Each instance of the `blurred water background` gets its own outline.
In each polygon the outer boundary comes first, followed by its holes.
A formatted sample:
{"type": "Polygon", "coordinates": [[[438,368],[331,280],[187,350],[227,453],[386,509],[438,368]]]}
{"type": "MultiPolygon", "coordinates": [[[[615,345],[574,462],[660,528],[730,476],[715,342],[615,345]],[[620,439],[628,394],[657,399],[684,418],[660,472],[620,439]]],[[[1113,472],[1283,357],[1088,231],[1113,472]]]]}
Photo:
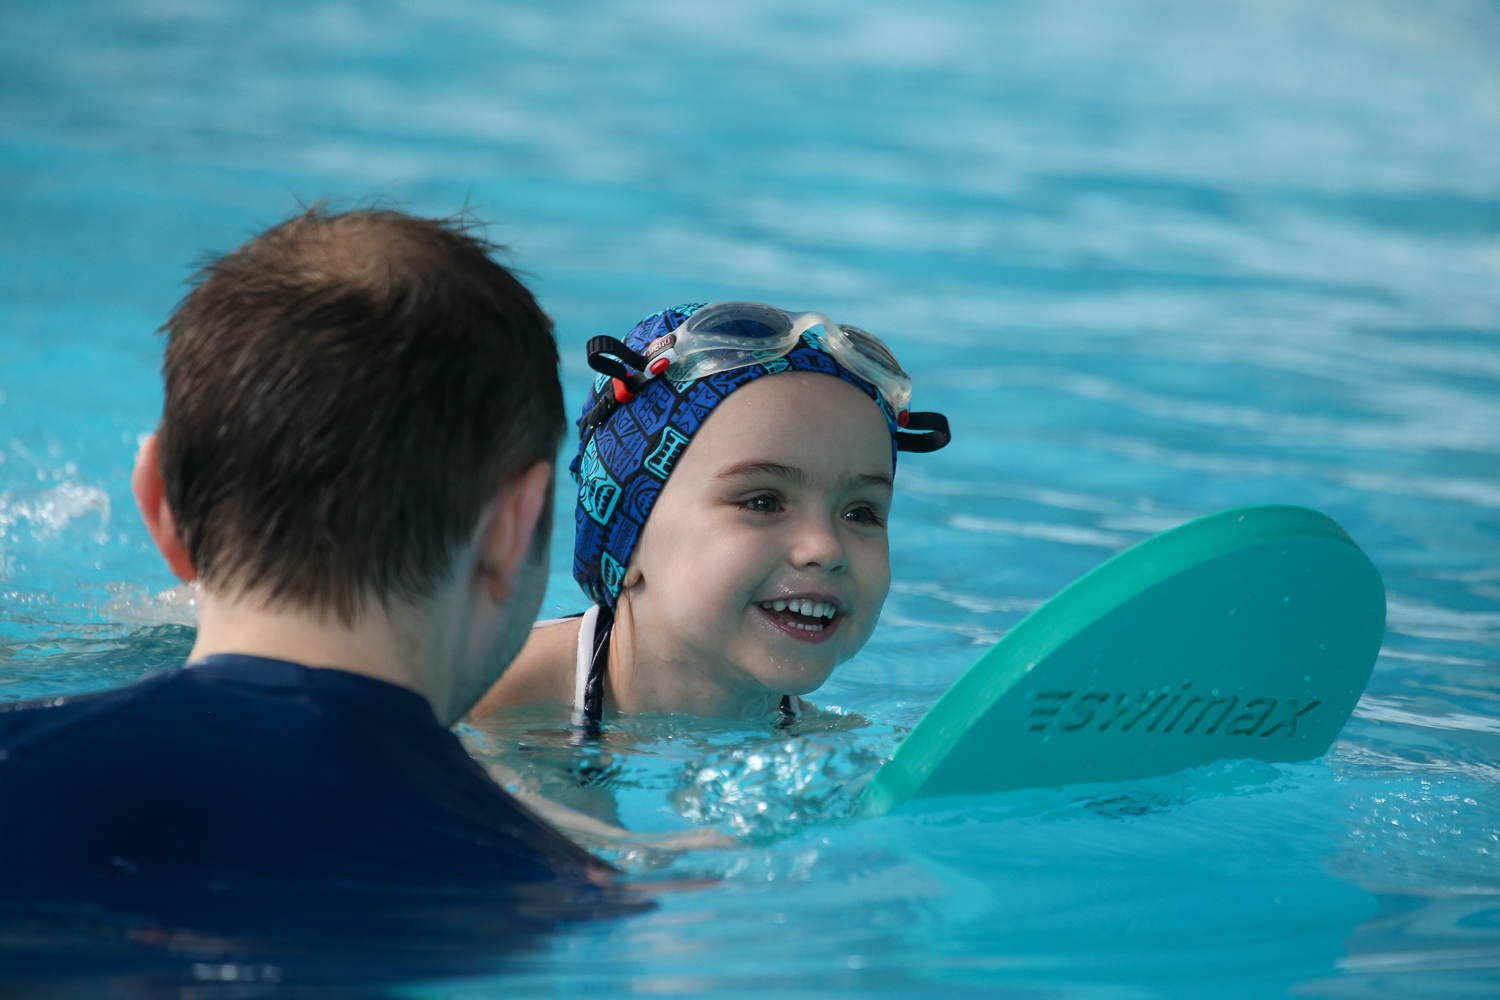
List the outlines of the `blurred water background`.
{"type": "MultiPolygon", "coordinates": [[[[947,411],[956,440],[938,455],[902,461],[892,536],[895,586],[876,639],[817,696],[870,725],[778,735],[663,723],[635,736],[646,753],[609,764],[625,821],[644,830],[713,825],[746,835],[740,849],[618,858],[648,882],[714,876],[713,887],[668,893],[650,915],[567,928],[481,975],[404,986],[407,996],[597,995],[1156,997],[1488,997],[1500,992],[1500,52],[1500,7],[1488,0],[985,3],[573,0],[550,3],[10,0],[0,21],[0,698],[34,697],[115,684],[181,657],[191,637],[153,597],[172,583],[135,516],[127,481],[136,444],[160,413],[160,326],[195,262],[318,200],[483,218],[556,320],[571,408],[586,382],[582,343],[674,302],[747,298],[821,310],[884,335],[916,379],[914,406],[947,411]],[[975,657],[1037,604],[1116,551],[1198,514],[1253,503],[1301,503],[1330,513],[1374,559],[1389,589],[1388,635],[1367,694],[1326,758],[1290,767],[1233,763],[1131,786],[961,799],[868,822],[845,818],[860,781],[975,657]]],[[[188,980],[279,988],[225,958],[183,965],[188,980]]],[[[544,612],[579,611],[563,527],[544,612]]],[[[502,750],[469,732],[481,756],[502,750]]]]}

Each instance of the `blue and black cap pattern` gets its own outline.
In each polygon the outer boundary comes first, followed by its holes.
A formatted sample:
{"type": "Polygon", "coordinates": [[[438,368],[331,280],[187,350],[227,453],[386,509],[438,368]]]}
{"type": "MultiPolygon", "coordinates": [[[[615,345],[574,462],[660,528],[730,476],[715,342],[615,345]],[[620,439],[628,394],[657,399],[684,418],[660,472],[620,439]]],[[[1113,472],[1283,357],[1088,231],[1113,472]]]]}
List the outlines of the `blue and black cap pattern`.
{"type": "MultiPolygon", "coordinates": [[[[595,423],[587,419],[602,398],[612,392],[610,377],[599,375],[584,405],[579,450],[569,468],[578,487],[573,575],[588,596],[600,606],[614,609],[627,564],[662,488],[691,439],[716,406],[738,388],[760,377],[788,370],[818,372],[838,377],[862,390],[878,404],[892,433],[892,465],[897,457],[897,418],[875,387],[856,376],[804,337],[787,355],[770,361],[678,383],[663,376],[647,380],[634,398],[595,423]]],[[[638,323],[623,340],[626,346],[643,354],[647,346],[684,322],[701,304],[670,307],[638,323]]]]}

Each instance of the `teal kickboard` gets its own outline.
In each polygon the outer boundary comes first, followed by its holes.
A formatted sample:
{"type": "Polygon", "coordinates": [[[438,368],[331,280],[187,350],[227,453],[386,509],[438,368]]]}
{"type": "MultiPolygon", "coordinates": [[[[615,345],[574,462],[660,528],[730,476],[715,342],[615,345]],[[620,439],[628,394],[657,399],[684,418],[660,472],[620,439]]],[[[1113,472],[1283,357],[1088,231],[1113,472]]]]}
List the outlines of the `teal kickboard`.
{"type": "Polygon", "coordinates": [[[1230,757],[1286,762],[1316,758],[1326,752],[1352,712],[1371,674],[1385,630],[1385,588],[1373,563],[1335,522],[1317,511],[1292,505],[1238,508],[1197,519],[1138,543],[1076,581],[1021,621],[950,687],[910,732],[864,791],[857,812],[880,816],[914,799],[1125,780],[1164,774],[1230,757]]]}

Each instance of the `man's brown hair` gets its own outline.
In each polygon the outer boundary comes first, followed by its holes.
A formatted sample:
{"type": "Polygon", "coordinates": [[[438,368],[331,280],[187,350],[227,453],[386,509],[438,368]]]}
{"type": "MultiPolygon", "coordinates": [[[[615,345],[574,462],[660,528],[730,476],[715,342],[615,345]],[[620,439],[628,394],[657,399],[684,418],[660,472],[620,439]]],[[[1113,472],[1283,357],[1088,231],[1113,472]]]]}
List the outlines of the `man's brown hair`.
{"type": "Polygon", "coordinates": [[[333,215],[316,208],[268,230],[200,270],[166,326],[165,403],[159,440],[165,497],[200,578],[211,587],[264,593],[272,603],[299,606],[352,621],[365,601],[411,601],[432,594],[478,523],[483,507],[506,480],[538,460],[553,461],[565,423],[552,325],[525,287],[489,255],[495,248],[463,222],[419,219],[395,211],[370,209],[333,215]]]}

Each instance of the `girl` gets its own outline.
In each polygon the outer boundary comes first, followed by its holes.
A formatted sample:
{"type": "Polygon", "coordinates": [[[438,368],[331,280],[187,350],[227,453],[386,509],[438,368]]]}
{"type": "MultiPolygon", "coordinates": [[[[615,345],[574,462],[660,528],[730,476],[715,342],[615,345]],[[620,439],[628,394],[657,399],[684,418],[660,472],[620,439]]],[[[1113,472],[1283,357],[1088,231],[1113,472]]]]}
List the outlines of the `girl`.
{"type": "Polygon", "coordinates": [[[570,467],[578,486],[574,575],[594,604],[581,617],[538,623],[523,651],[473,712],[476,717],[503,707],[548,702],[572,705],[576,722],[594,728],[606,710],[689,713],[720,718],[791,717],[803,707],[799,696],[817,688],[870,638],[889,586],[888,516],[896,451],[934,451],[948,442],[947,421],[937,413],[909,413],[910,380],[883,344],[868,334],[815,313],[796,314],[754,302],[670,308],[639,323],[622,341],[598,336],[589,342],[589,364],[601,373],[584,407],[578,454],[570,467]]]}

